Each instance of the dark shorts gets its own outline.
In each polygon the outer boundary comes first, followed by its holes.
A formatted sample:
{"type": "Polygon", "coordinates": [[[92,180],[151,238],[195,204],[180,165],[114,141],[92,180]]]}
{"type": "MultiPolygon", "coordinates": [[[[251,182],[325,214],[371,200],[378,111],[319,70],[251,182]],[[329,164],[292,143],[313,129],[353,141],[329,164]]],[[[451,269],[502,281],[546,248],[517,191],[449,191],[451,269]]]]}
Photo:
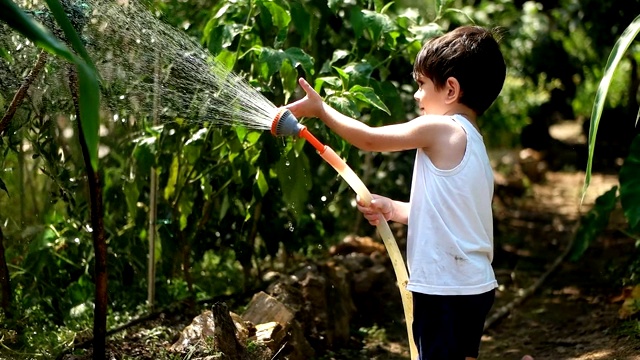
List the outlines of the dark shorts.
{"type": "Polygon", "coordinates": [[[419,360],[463,360],[467,357],[477,358],[479,353],[479,347],[486,317],[493,304],[495,297],[495,289],[478,295],[450,296],[430,295],[413,292],[414,318],[412,326],[414,339],[419,353],[419,360]]]}

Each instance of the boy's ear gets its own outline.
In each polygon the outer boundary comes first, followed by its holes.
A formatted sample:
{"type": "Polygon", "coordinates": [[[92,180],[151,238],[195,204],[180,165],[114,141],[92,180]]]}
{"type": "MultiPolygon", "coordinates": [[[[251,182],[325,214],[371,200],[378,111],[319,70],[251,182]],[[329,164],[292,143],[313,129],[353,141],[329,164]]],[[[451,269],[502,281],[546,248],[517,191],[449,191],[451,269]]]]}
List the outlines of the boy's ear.
{"type": "Polygon", "coordinates": [[[461,91],[460,85],[458,81],[455,77],[449,77],[446,81],[446,83],[445,87],[447,92],[446,101],[448,103],[454,103],[458,101],[462,94],[462,89],[461,91]]]}

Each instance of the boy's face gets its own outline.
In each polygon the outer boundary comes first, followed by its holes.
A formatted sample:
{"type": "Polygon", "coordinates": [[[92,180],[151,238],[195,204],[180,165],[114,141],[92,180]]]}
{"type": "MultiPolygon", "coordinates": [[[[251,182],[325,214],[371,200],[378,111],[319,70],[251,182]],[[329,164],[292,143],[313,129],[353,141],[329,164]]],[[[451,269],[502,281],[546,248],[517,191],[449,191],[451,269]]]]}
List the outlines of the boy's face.
{"type": "Polygon", "coordinates": [[[434,83],[431,79],[423,75],[419,75],[416,80],[419,89],[415,92],[414,97],[417,102],[420,115],[432,114],[433,115],[439,115],[444,113],[443,107],[444,103],[443,94],[447,95],[445,89],[440,90],[436,90],[434,83]]]}

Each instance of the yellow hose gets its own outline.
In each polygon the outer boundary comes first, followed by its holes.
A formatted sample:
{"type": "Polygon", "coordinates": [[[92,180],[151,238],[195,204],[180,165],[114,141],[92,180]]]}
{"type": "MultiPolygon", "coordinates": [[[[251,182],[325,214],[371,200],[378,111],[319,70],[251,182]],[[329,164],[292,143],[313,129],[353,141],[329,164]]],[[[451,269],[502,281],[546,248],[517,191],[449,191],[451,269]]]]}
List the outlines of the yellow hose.
{"type": "MultiPolygon", "coordinates": [[[[417,349],[414,342],[412,329],[413,317],[412,293],[406,289],[408,282],[408,272],[398,246],[386,220],[381,217],[377,229],[383,241],[392,263],[401,295],[407,329],[411,360],[416,359],[418,354],[417,349]]],[[[323,151],[319,151],[320,156],[336,170],[339,174],[357,194],[364,203],[368,205],[372,199],[372,195],[362,181],[346,163],[346,162],[337,155],[334,150],[325,145],[323,151]]]]}

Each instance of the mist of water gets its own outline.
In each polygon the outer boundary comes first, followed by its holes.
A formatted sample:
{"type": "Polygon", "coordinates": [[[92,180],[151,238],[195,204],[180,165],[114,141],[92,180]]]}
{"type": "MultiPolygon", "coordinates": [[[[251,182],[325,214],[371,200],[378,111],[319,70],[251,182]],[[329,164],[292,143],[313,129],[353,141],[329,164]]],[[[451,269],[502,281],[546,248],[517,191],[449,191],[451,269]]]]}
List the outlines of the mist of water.
{"type": "Polygon", "coordinates": [[[211,54],[183,32],[163,22],[136,1],[94,0],[90,20],[84,32],[88,40],[88,48],[94,59],[102,80],[105,103],[115,111],[128,110],[130,116],[152,116],[159,123],[183,119],[189,122],[229,125],[241,125],[252,129],[269,130],[277,107],[245,80],[214,60],[211,54]]]}

